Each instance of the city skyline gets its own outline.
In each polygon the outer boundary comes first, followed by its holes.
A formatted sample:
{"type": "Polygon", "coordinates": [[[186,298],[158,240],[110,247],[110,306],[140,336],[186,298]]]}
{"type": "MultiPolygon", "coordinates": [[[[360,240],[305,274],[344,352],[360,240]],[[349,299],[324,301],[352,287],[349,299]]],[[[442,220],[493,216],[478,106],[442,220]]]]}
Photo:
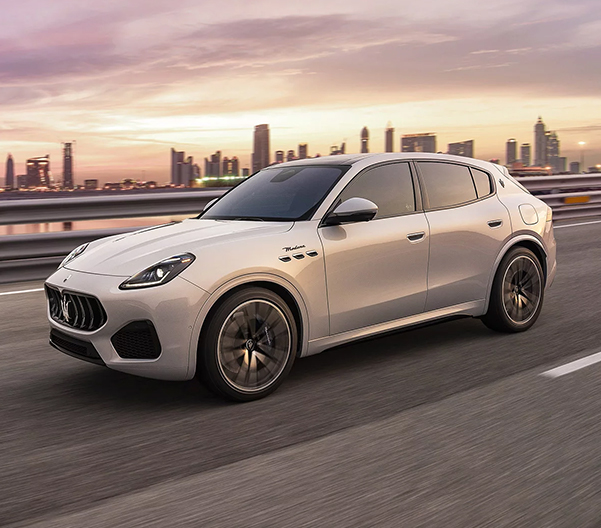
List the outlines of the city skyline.
{"type": "MultiPolygon", "coordinates": [[[[506,166],[511,166],[516,162],[526,166],[540,167],[552,169],[554,173],[567,172],[574,164],[565,156],[561,156],[560,141],[555,131],[546,128],[540,115],[534,126],[533,135],[538,157],[532,166],[530,143],[522,143],[518,154],[518,142],[514,137],[506,140],[504,164],[499,157],[492,157],[506,166]]],[[[187,185],[200,178],[214,179],[224,176],[247,176],[252,173],[250,167],[243,167],[238,156],[224,157],[221,149],[204,158],[204,172],[194,160],[193,156],[186,156],[185,151],[178,151],[171,147],[170,167],[166,179],[161,184],[187,185]]],[[[271,134],[269,123],[254,126],[253,153],[250,158],[254,172],[271,164],[308,157],[308,143],[298,143],[298,149],[274,150],[272,159],[270,148],[271,134]]],[[[403,134],[400,139],[399,150],[394,149],[394,129],[389,121],[384,130],[384,144],[381,150],[377,148],[371,152],[444,152],[437,148],[437,136],[436,132],[403,134]]],[[[46,184],[51,181],[60,187],[70,188],[83,184],[73,181],[73,143],[62,143],[63,153],[63,178],[55,178],[49,167],[49,154],[43,157],[46,161],[46,184]]],[[[26,176],[18,175],[14,168],[15,162],[9,152],[6,162],[6,187],[11,173],[15,188],[21,178],[26,178],[29,182],[45,180],[36,173],[30,176],[31,159],[26,160],[26,176]]],[[[474,139],[448,143],[446,153],[461,156],[485,158],[474,154],[474,139]]],[[[370,152],[369,145],[370,132],[368,127],[364,125],[359,134],[360,150],[347,152],[370,152]]],[[[346,140],[339,145],[330,146],[329,153],[315,153],[316,156],[339,154],[346,154],[346,140]]],[[[586,144],[580,143],[579,157],[581,161],[584,154],[583,148],[586,144]]],[[[149,181],[143,169],[141,181],[149,181]]],[[[107,183],[109,178],[99,178],[100,183],[107,183]]]]}
{"type": "Polygon", "coordinates": [[[601,73],[596,66],[601,58],[601,7],[596,1],[502,0],[486,6],[474,0],[456,1],[433,0],[428,6],[376,0],[367,4],[354,0],[307,0],[302,9],[273,0],[241,1],[183,0],[175,5],[164,0],[93,4],[68,1],[29,0],[2,8],[7,21],[0,47],[0,152],[13,155],[21,174],[23,160],[49,153],[54,161],[61,159],[60,143],[78,138],[74,154],[76,179],[114,180],[121,177],[167,181],[170,174],[165,152],[172,147],[202,158],[220,149],[239,157],[241,166],[251,167],[252,129],[258,123],[269,123],[272,134],[271,153],[308,141],[312,153],[328,154],[331,146],[345,144],[348,152],[361,151],[355,128],[369,127],[371,152],[385,150],[385,124],[390,120],[397,136],[435,129],[440,146],[473,137],[479,158],[504,158],[505,139],[514,137],[533,146],[532,119],[541,114],[561,138],[562,154],[572,161],[580,158],[579,142],[585,141],[586,166],[601,161],[601,73]]]}

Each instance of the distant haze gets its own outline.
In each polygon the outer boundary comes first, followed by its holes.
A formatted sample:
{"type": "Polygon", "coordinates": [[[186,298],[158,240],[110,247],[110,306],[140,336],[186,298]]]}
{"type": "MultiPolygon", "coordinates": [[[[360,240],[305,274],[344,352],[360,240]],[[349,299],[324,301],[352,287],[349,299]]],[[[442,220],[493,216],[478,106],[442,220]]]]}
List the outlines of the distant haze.
{"type": "Polygon", "coordinates": [[[394,150],[399,151],[401,133],[437,132],[439,150],[445,151],[449,142],[474,139],[477,158],[505,157],[505,141],[512,136],[520,143],[533,143],[533,127],[540,114],[549,129],[558,131],[562,153],[570,161],[580,160],[578,141],[585,141],[585,165],[601,163],[601,6],[600,0],[495,0],[431,0],[427,2],[336,0],[306,0],[300,3],[277,0],[139,0],[94,2],[87,0],[22,0],[3,4],[0,43],[0,182],[4,177],[4,160],[10,151],[15,159],[15,173],[24,173],[25,158],[50,153],[54,179],[62,179],[61,141],[75,141],[75,182],[97,177],[103,181],[130,178],[164,181],[169,179],[169,150],[172,146],[193,156],[203,169],[202,159],[219,149],[228,157],[238,155],[242,167],[249,167],[254,124],[270,123],[272,151],[298,149],[298,143],[309,143],[309,154],[328,154],[330,146],[346,141],[348,152],[360,151],[359,135],[363,125],[370,129],[370,151],[383,151],[385,125],[390,121],[395,128],[394,150]]]}

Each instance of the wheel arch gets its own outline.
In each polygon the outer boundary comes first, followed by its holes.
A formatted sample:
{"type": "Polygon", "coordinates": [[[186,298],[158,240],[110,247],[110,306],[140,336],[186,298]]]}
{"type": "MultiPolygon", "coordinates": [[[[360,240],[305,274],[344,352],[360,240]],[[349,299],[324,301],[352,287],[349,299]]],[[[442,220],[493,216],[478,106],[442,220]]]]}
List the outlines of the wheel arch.
{"type": "Polygon", "coordinates": [[[546,285],[547,278],[547,253],[541,241],[531,235],[520,235],[509,240],[503,247],[495,261],[487,289],[487,294],[484,309],[484,314],[488,310],[493,284],[499,267],[502,260],[509,251],[516,247],[522,247],[528,249],[533,252],[539,261],[543,272],[543,278],[546,285]]]}
{"type": "Polygon", "coordinates": [[[191,371],[196,371],[198,361],[197,356],[199,352],[201,340],[207,329],[212,316],[222,303],[232,295],[243,289],[251,287],[259,287],[267,289],[280,296],[288,306],[292,313],[297,326],[298,338],[296,357],[301,357],[306,349],[308,341],[308,318],[307,309],[300,293],[291,283],[277,276],[264,274],[255,276],[236,279],[224,284],[213,293],[201,311],[197,319],[196,328],[193,334],[189,359],[195,363],[190,365],[191,371]]]}

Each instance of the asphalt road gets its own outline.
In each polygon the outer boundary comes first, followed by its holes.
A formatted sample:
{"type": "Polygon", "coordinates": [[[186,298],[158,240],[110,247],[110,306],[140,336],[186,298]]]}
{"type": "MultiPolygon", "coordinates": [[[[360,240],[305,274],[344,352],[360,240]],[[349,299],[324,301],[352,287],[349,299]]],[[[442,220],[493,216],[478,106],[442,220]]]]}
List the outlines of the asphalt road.
{"type": "MultiPolygon", "coordinates": [[[[0,525],[19,526],[446,526],[598,526],[601,522],[601,387],[601,363],[555,380],[539,376],[546,369],[601,350],[599,318],[601,311],[601,223],[557,229],[559,271],[536,326],[526,333],[511,336],[492,333],[476,320],[461,320],[397,334],[332,350],[297,362],[288,380],[275,394],[262,401],[241,405],[223,403],[194,382],[172,383],[135,378],[72,359],[48,347],[43,293],[0,296],[0,525]]],[[[40,287],[40,282],[2,285],[0,292],[40,287]]]]}

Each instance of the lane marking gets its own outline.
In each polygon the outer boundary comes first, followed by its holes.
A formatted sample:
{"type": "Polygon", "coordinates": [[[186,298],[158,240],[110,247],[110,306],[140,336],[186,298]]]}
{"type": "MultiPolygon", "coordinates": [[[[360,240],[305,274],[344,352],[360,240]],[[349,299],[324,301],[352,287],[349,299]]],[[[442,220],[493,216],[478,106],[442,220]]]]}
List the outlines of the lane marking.
{"type": "Polygon", "coordinates": [[[44,288],[35,288],[37,289],[32,289],[16,291],[2,292],[0,292],[0,296],[11,295],[22,294],[27,293],[44,291],[44,288]]]}
{"type": "Polygon", "coordinates": [[[601,223],[601,219],[596,221],[582,222],[580,223],[554,226],[554,229],[558,229],[568,227],[572,227],[584,225],[596,224],[601,223]]]}
{"type": "Polygon", "coordinates": [[[552,369],[540,374],[545,377],[556,378],[568,374],[592,365],[601,362],[601,352],[599,352],[552,369]]]}

